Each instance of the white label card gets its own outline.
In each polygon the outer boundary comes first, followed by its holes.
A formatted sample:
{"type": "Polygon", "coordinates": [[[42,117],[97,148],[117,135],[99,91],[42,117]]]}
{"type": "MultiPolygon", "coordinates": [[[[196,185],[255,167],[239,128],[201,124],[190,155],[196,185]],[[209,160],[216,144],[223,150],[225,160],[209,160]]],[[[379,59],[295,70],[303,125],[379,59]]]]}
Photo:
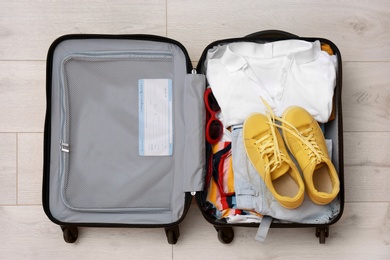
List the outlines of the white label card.
{"type": "Polygon", "coordinates": [[[138,83],[139,115],[139,155],[144,156],[171,156],[173,152],[173,138],[172,99],[172,79],[140,79],[138,83]]]}

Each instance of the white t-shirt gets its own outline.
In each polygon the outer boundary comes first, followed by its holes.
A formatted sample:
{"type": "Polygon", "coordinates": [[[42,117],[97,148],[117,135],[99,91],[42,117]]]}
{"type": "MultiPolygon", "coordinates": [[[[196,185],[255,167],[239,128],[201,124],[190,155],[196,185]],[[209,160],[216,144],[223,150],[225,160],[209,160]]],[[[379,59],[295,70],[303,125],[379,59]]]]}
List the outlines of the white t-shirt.
{"type": "Polygon", "coordinates": [[[336,77],[336,68],[337,64],[335,56],[331,56],[326,52],[321,50],[320,41],[310,42],[300,40],[286,40],[263,44],[248,42],[238,42],[216,47],[208,51],[206,74],[208,82],[221,108],[220,118],[225,127],[243,123],[247,116],[254,112],[259,112],[264,114],[267,110],[261,99],[265,100],[271,107],[277,116],[282,116],[283,111],[290,106],[300,106],[304,108],[319,122],[327,122],[332,110],[332,101],[336,77]]]}

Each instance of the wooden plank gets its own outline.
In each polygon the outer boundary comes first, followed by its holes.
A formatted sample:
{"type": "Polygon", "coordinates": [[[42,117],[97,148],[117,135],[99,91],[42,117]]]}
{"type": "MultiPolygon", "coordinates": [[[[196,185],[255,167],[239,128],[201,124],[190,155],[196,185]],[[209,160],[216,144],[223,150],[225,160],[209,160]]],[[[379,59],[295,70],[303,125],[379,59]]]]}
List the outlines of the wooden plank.
{"type": "Polygon", "coordinates": [[[39,62],[5,61],[0,61],[0,92],[0,132],[42,132],[43,128],[45,112],[45,62],[39,62]]]}
{"type": "Polygon", "coordinates": [[[390,130],[390,81],[389,77],[390,67],[390,62],[346,62],[342,64],[344,69],[343,78],[343,86],[342,93],[344,131],[364,131],[381,132],[390,130]]]}
{"type": "Polygon", "coordinates": [[[136,228],[132,229],[116,228],[79,228],[79,238],[75,244],[68,244],[64,242],[60,227],[52,223],[44,214],[41,206],[4,206],[0,208],[0,259],[95,259],[172,259],[172,246],[168,244],[163,229],[142,229],[136,228]]]}
{"type": "Polygon", "coordinates": [[[346,132],[344,135],[344,160],[346,166],[358,166],[356,167],[365,166],[390,167],[390,153],[389,149],[390,145],[390,135],[386,133],[380,132],[346,132]]]}
{"type": "Polygon", "coordinates": [[[389,184],[390,180],[390,167],[372,166],[345,166],[344,176],[345,200],[348,202],[371,202],[390,201],[390,188],[389,184]]]}
{"type": "Polygon", "coordinates": [[[130,3],[124,0],[112,2],[113,1],[92,1],[94,0],[80,1],[75,0],[67,1],[31,1],[27,0],[17,1],[2,1],[0,12],[0,34],[1,38],[0,45],[0,60],[45,60],[48,48],[53,41],[58,37],[65,34],[81,33],[96,34],[123,34],[140,33],[166,35],[166,6],[165,1],[155,0],[135,0],[130,3]]]}
{"type": "Polygon", "coordinates": [[[197,208],[193,207],[181,227],[182,238],[174,248],[173,254],[175,259],[187,259],[190,255],[192,260],[204,259],[312,259],[314,255],[316,259],[387,259],[390,255],[390,210],[389,202],[382,203],[347,203],[341,219],[335,224],[330,227],[330,233],[325,245],[321,245],[315,236],[315,228],[270,229],[265,242],[261,243],[254,240],[257,230],[256,228],[234,227],[235,237],[232,243],[228,245],[221,244],[217,238],[217,234],[212,225],[205,221],[197,208]]]}
{"type": "Polygon", "coordinates": [[[16,160],[17,162],[16,153],[17,145],[16,134],[6,133],[0,133],[0,192],[0,205],[15,205],[16,203],[17,192],[16,185],[16,160]]]}
{"type": "Polygon", "coordinates": [[[43,134],[39,133],[19,133],[18,136],[18,204],[26,205],[29,204],[41,204],[42,189],[43,149],[42,151],[43,143],[43,134]]]}
{"type": "Polygon", "coordinates": [[[376,201],[390,201],[390,173],[389,153],[390,141],[390,136],[381,132],[346,132],[344,135],[344,158],[345,200],[349,202],[376,201]]]}
{"type": "Polygon", "coordinates": [[[341,1],[334,0],[330,1],[313,1],[309,0],[289,1],[275,1],[271,0],[257,1],[246,0],[238,1],[229,1],[219,0],[211,2],[206,0],[200,0],[195,3],[189,1],[169,0],[167,4],[167,26],[168,36],[181,41],[188,49],[193,60],[198,60],[202,51],[207,45],[215,40],[234,37],[240,37],[257,31],[275,29],[287,31],[302,36],[327,38],[333,41],[340,49],[345,61],[390,61],[390,35],[389,31],[390,19],[390,2],[385,0],[341,1]]]}

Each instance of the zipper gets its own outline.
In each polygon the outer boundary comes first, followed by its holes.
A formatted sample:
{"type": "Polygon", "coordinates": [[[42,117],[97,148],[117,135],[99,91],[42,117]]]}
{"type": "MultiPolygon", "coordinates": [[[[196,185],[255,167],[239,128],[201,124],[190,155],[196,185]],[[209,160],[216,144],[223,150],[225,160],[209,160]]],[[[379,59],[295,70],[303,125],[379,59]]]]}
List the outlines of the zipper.
{"type": "Polygon", "coordinates": [[[118,35],[96,34],[69,34],[60,37],[56,39],[50,47],[48,54],[47,64],[52,65],[52,59],[55,47],[63,41],[68,40],[73,40],[96,39],[100,39],[133,40],[148,41],[163,42],[175,45],[179,47],[185,55],[186,61],[186,67],[187,73],[190,73],[192,69],[192,64],[188,52],[184,46],[184,45],[177,41],[166,37],[162,36],[143,34],[128,34],[118,35]],[[50,63],[49,61],[50,58],[50,63]]]}
{"type": "Polygon", "coordinates": [[[62,139],[60,142],[60,147],[62,152],[69,153],[69,144],[64,142],[62,139]]]}
{"type": "Polygon", "coordinates": [[[84,57],[91,58],[113,58],[117,59],[122,58],[122,59],[141,58],[141,59],[146,58],[151,59],[158,58],[156,59],[167,58],[172,58],[173,56],[171,52],[159,52],[137,51],[117,51],[109,52],[105,51],[103,52],[91,52],[93,53],[86,52],[74,53],[67,57],[66,60],[74,58],[86,58],[84,57]]]}

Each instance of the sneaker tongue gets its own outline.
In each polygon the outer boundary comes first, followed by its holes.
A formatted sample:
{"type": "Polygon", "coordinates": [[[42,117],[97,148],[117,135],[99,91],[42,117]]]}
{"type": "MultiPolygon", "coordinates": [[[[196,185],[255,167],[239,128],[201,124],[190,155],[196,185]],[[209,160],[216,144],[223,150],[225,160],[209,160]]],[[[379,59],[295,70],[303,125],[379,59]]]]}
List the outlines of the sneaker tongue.
{"type": "Polygon", "coordinates": [[[280,167],[275,169],[274,172],[272,172],[271,176],[272,180],[275,180],[285,174],[290,168],[289,164],[285,162],[284,161],[280,167]]]}
{"type": "Polygon", "coordinates": [[[322,162],[320,163],[315,166],[315,170],[317,170],[321,168],[327,164],[324,162],[322,162]]]}

